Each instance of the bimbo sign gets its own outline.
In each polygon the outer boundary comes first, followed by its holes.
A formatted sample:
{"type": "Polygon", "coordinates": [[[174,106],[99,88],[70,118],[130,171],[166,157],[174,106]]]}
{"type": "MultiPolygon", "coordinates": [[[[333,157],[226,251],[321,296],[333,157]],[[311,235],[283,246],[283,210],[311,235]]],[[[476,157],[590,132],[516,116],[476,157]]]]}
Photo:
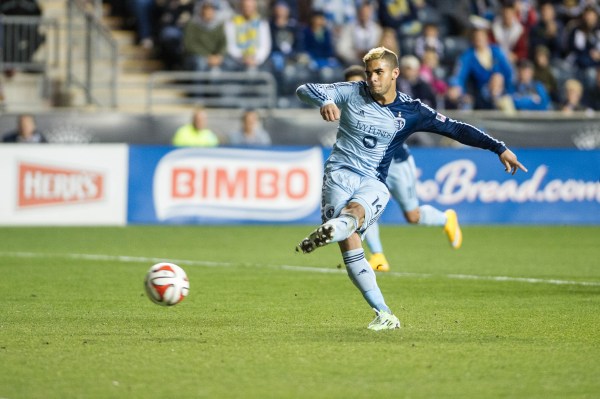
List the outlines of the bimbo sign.
{"type": "Polygon", "coordinates": [[[237,219],[261,221],[289,221],[303,218],[312,213],[319,204],[323,161],[322,152],[318,147],[301,151],[270,151],[242,149],[183,149],[170,152],[160,160],[156,168],[153,180],[153,194],[156,218],[162,221],[181,218],[222,219],[237,219]]]}

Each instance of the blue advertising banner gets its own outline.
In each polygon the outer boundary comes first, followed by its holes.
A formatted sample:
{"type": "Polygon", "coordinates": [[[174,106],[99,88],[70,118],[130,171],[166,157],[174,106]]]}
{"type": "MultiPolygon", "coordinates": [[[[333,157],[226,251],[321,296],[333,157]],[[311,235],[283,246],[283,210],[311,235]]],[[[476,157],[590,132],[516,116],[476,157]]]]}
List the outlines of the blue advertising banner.
{"type": "MultiPolygon", "coordinates": [[[[289,223],[318,224],[323,162],[330,150],[316,147],[259,149],[218,148],[214,149],[176,149],[169,147],[130,146],[128,212],[128,223],[289,223]]],[[[517,153],[521,162],[529,169],[529,173],[507,174],[495,154],[477,149],[415,149],[411,150],[416,162],[419,180],[416,187],[419,200],[443,210],[451,208],[458,212],[462,224],[600,224],[600,151],[518,149],[517,153]]],[[[380,220],[392,224],[405,223],[398,205],[392,199],[380,220]]]]}

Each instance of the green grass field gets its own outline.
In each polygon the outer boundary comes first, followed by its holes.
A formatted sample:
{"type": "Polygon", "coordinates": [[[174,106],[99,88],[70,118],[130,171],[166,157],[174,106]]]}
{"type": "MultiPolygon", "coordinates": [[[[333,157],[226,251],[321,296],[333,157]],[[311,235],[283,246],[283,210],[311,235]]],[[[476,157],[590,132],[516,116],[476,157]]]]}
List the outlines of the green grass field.
{"type": "Polygon", "coordinates": [[[325,247],[310,255],[295,255],[293,247],[313,226],[189,227],[137,227],[119,228],[0,228],[0,398],[493,398],[600,398],[600,227],[465,227],[463,249],[451,251],[440,229],[393,226],[382,227],[382,237],[394,272],[377,277],[385,297],[404,325],[401,330],[374,333],[365,328],[374,315],[338,264],[342,261],[336,246],[325,247]],[[190,296],[181,304],[168,309],[152,304],[145,296],[142,283],[146,270],[157,260],[172,259],[187,271],[191,286],[190,296]]]}

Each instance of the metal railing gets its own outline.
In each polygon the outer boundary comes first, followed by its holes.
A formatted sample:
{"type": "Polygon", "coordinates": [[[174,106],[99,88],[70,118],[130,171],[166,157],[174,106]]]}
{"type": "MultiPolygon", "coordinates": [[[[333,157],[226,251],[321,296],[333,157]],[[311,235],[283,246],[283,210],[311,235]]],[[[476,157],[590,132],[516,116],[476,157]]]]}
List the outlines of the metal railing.
{"type": "Polygon", "coordinates": [[[31,16],[16,16],[0,15],[0,71],[11,69],[33,72],[46,72],[48,68],[57,66],[60,52],[59,25],[58,20],[31,16]]]}
{"type": "Polygon", "coordinates": [[[201,104],[207,107],[238,108],[274,108],[276,104],[276,81],[270,73],[258,71],[244,72],[158,72],[152,73],[148,82],[147,97],[147,111],[152,112],[154,106],[160,104],[164,105],[201,104]]]}
{"type": "Polygon", "coordinates": [[[117,107],[118,53],[118,47],[110,32],[102,25],[94,11],[85,0],[68,0],[67,49],[67,89],[78,87],[84,91],[86,104],[113,108],[117,107]]]}

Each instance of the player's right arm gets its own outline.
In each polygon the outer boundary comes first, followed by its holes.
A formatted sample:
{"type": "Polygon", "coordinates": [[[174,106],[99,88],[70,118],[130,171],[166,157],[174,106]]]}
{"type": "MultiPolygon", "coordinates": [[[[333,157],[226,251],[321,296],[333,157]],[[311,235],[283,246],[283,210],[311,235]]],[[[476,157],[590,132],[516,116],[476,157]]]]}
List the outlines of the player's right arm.
{"type": "Polygon", "coordinates": [[[326,121],[334,121],[339,120],[341,113],[340,109],[348,100],[352,92],[354,92],[357,83],[339,82],[341,83],[325,84],[308,83],[300,86],[296,91],[297,97],[304,103],[319,107],[322,118],[326,121]]]}

